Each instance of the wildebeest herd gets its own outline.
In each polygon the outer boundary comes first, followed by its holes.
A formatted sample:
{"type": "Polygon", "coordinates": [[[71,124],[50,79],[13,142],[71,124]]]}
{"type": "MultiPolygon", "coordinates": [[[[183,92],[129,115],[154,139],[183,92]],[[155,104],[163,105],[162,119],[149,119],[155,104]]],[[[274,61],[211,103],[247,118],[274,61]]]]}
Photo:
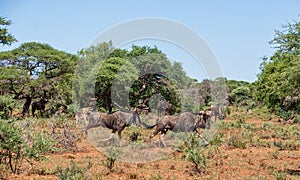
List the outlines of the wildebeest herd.
{"type": "Polygon", "coordinates": [[[122,131],[127,127],[133,124],[139,127],[143,127],[147,129],[157,128],[155,130],[149,138],[149,142],[151,142],[151,139],[159,133],[161,133],[160,142],[163,147],[167,147],[164,141],[164,137],[169,130],[175,132],[195,132],[199,137],[203,139],[205,143],[209,143],[207,141],[200,133],[197,129],[200,128],[210,128],[210,120],[213,115],[219,118],[223,116],[217,113],[221,113],[221,107],[211,108],[205,111],[200,111],[199,113],[183,112],[178,115],[171,115],[167,114],[157,119],[155,125],[147,125],[146,123],[142,122],[136,110],[134,110],[127,112],[119,110],[109,113],[104,113],[86,110],[86,112],[82,112],[81,115],[76,114],[77,121],[81,118],[86,120],[88,124],[82,129],[87,135],[87,131],[91,128],[102,127],[107,128],[113,130],[110,136],[107,140],[111,140],[116,132],[118,133],[119,142],[121,142],[122,135],[122,131]]]}

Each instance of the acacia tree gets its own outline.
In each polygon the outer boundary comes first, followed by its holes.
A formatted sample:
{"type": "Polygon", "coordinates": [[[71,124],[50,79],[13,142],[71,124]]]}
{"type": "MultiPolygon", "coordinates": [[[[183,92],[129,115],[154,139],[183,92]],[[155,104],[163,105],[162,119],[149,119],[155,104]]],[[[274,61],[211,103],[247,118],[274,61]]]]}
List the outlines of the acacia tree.
{"type": "Polygon", "coordinates": [[[269,43],[275,46],[274,47],[277,51],[270,58],[266,57],[263,58],[263,61],[260,66],[261,72],[258,76],[258,79],[255,83],[256,91],[255,95],[257,99],[265,104],[269,107],[274,110],[278,109],[300,111],[300,44],[300,22],[293,22],[295,23],[283,26],[284,30],[282,31],[276,31],[274,39],[269,43]]]}
{"type": "Polygon", "coordinates": [[[1,72],[0,78],[2,93],[7,94],[12,94],[15,100],[25,99],[25,102],[23,106],[22,114],[26,117],[29,113],[29,108],[33,99],[42,98],[59,102],[62,104],[67,104],[71,103],[71,89],[72,77],[77,60],[76,56],[55,49],[49,45],[35,42],[27,42],[29,43],[24,43],[19,47],[10,51],[0,52],[0,68],[1,72]]]}
{"type": "Polygon", "coordinates": [[[9,33],[7,27],[5,27],[11,25],[12,22],[9,20],[5,20],[7,19],[3,17],[0,17],[0,44],[5,45],[11,45],[12,43],[17,41],[14,36],[9,33]]]}
{"type": "Polygon", "coordinates": [[[147,46],[142,46],[142,47],[133,45],[131,50],[129,51],[123,49],[113,48],[111,42],[104,43],[82,50],[80,54],[81,60],[77,68],[75,86],[75,97],[78,99],[80,107],[86,106],[90,96],[98,96],[98,108],[104,108],[108,111],[111,111],[113,106],[120,108],[140,107],[146,105],[152,95],[161,94],[171,103],[179,107],[179,94],[175,91],[183,86],[192,82],[186,75],[180,63],[176,63],[172,64],[167,58],[165,54],[160,51],[157,47],[152,48],[147,46]]]}

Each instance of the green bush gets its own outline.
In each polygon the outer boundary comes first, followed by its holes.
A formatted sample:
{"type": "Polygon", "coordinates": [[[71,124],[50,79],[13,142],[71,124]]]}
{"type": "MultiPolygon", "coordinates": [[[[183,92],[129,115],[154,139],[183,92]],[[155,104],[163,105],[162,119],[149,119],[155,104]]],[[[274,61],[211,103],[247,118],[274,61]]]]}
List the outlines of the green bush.
{"type": "Polygon", "coordinates": [[[291,119],[294,114],[294,112],[290,110],[284,110],[280,108],[278,108],[277,110],[276,108],[276,113],[275,114],[280,117],[284,119],[284,120],[288,120],[291,119]]]}
{"type": "Polygon", "coordinates": [[[72,159],[70,162],[70,167],[63,169],[59,166],[57,169],[57,177],[61,180],[72,180],[85,179],[85,169],[76,165],[72,159]]]}
{"type": "Polygon", "coordinates": [[[0,164],[3,164],[5,169],[9,169],[12,173],[18,173],[19,171],[20,166],[22,165],[22,161],[24,156],[23,147],[24,149],[24,142],[21,136],[21,133],[19,129],[14,127],[11,123],[6,123],[8,122],[1,121],[0,126],[0,164]]]}
{"type": "Polygon", "coordinates": [[[242,135],[238,134],[239,135],[231,135],[229,138],[227,143],[229,147],[234,148],[246,149],[246,145],[247,143],[244,139],[242,135]]]}
{"type": "Polygon", "coordinates": [[[16,100],[14,100],[12,96],[0,96],[0,119],[8,119],[10,113],[16,106],[16,100]]]}
{"type": "Polygon", "coordinates": [[[184,157],[194,164],[195,170],[200,173],[207,171],[205,169],[207,166],[208,161],[204,154],[200,151],[200,145],[199,140],[193,133],[188,139],[186,143],[186,147],[184,151],[184,157]]]}
{"type": "Polygon", "coordinates": [[[51,141],[43,136],[43,134],[34,135],[26,133],[19,128],[14,126],[14,122],[2,121],[0,119],[0,164],[2,164],[1,169],[5,171],[8,170],[17,175],[20,171],[24,161],[30,163],[33,167],[33,161],[39,161],[45,159],[41,154],[52,151],[52,146],[51,141]]]}

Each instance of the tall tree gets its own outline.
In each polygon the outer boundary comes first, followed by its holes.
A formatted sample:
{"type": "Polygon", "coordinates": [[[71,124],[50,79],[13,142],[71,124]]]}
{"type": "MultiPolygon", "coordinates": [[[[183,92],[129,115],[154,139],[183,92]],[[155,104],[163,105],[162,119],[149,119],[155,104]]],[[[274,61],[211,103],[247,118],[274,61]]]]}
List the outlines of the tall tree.
{"type": "Polygon", "coordinates": [[[74,72],[74,68],[77,62],[77,56],[57,50],[47,44],[43,44],[35,42],[27,42],[29,43],[24,43],[19,47],[10,51],[0,52],[0,68],[2,73],[0,77],[2,93],[7,94],[12,94],[16,100],[25,99],[25,101],[22,112],[24,116],[28,116],[30,105],[33,99],[40,98],[38,99],[45,98],[54,101],[57,103],[67,104],[71,103],[71,93],[72,77],[74,72]]]}
{"type": "Polygon", "coordinates": [[[77,96],[81,102],[79,106],[85,106],[84,103],[87,102],[87,98],[93,96],[98,96],[98,107],[104,108],[108,111],[111,111],[113,106],[124,108],[124,106],[139,107],[148,106],[149,99],[152,95],[161,94],[171,103],[178,106],[180,105],[179,95],[176,91],[184,85],[190,82],[190,78],[187,77],[180,63],[176,63],[172,64],[167,58],[168,57],[156,47],[140,46],[133,45],[131,50],[117,49],[112,47],[111,41],[109,42],[87,48],[81,51],[81,55],[82,59],[80,64],[77,69],[78,78],[74,78],[79,81],[75,84],[77,96]],[[83,88],[84,86],[89,88],[83,88]]]}
{"type": "Polygon", "coordinates": [[[3,17],[0,17],[0,44],[5,45],[11,45],[12,43],[17,41],[14,36],[9,33],[7,27],[5,27],[11,25],[12,22],[9,20],[5,20],[7,19],[3,17]]]}
{"type": "Polygon", "coordinates": [[[284,30],[275,32],[275,37],[270,43],[277,50],[270,58],[264,57],[260,67],[261,71],[262,72],[258,75],[258,79],[255,83],[256,91],[255,96],[256,94],[257,99],[263,102],[271,108],[276,109],[293,110],[300,111],[300,45],[300,22],[294,22],[293,24],[289,23],[288,25],[283,26],[284,30]]]}

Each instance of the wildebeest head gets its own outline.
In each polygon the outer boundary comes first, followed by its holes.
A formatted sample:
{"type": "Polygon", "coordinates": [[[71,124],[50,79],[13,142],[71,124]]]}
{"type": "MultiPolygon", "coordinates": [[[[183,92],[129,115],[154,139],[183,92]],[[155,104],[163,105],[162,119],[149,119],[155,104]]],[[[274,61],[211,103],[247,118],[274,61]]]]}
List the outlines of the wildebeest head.
{"type": "Polygon", "coordinates": [[[211,111],[200,111],[198,114],[198,119],[197,124],[196,126],[200,128],[206,128],[210,126],[209,121],[210,116],[211,118],[211,111]]]}

